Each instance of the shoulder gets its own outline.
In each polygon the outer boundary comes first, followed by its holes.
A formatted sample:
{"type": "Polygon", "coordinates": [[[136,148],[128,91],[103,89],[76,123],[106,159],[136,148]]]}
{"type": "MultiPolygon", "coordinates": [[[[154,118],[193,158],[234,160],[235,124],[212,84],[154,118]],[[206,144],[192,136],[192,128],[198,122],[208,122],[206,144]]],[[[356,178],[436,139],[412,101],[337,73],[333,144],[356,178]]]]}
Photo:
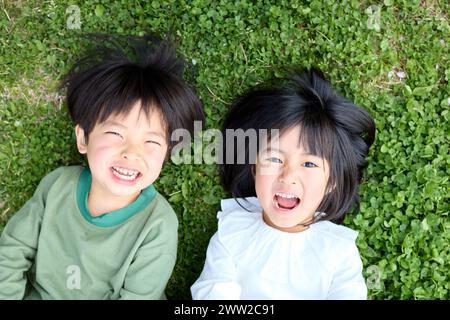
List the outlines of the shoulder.
{"type": "Polygon", "coordinates": [[[224,235],[230,232],[234,232],[237,230],[247,230],[259,220],[261,219],[261,212],[262,210],[259,205],[257,198],[250,197],[252,198],[236,198],[225,199],[221,201],[221,211],[217,213],[218,223],[219,235],[224,235]]]}
{"type": "Polygon", "coordinates": [[[315,231],[317,233],[328,238],[329,240],[334,241],[349,243],[354,243],[357,237],[358,232],[342,225],[338,225],[332,222],[328,221],[321,221],[316,223],[311,226],[315,231]]]}
{"type": "Polygon", "coordinates": [[[178,223],[178,219],[176,214],[174,210],[170,204],[165,198],[163,195],[161,195],[157,190],[156,193],[154,200],[153,198],[154,205],[153,214],[159,219],[161,219],[169,222],[178,223]]]}
{"type": "Polygon", "coordinates": [[[63,166],[65,167],[60,167],[52,171],[42,178],[37,188],[35,193],[42,193],[45,195],[52,190],[56,191],[55,195],[61,194],[70,186],[69,182],[73,181],[77,181],[79,176],[83,169],[83,167],[79,166],[63,166]]]}
{"type": "Polygon", "coordinates": [[[52,184],[56,181],[60,179],[65,179],[78,178],[79,175],[83,169],[83,167],[81,166],[62,166],[52,171],[45,176],[41,181],[41,183],[48,184],[52,184]]]}
{"type": "Polygon", "coordinates": [[[329,221],[321,221],[311,225],[311,231],[309,240],[311,245],[318,255],[331,259],[332,264],[338,263],[344,259],[348,258],[350,256],[360,256],[355,242],[358,234],[358,232],[344,226],[333,223],[329,221]]]}
{"type": "Polygon", "coordinates": [[[177,234],[178,228],[178,219],[176,214],[172,207],[169,203],[157,190],[153,199],[150,203],[145,209],[147,217],[146,220],[146,225],[147,233],[150,234],[158,233],[159,234],[164,234],[168,236],[173,234],[177,234]]]}
{"type": "Polygon", "coordinates": [[[177,216],[167,200],[160,194],[156,190],[156,194],[149,204],[135,217],[130,221],[130,225],[140,234],[137,240],[137,244],[139,248],[140,252],[153,252],[153,254],[158,253],[176,258],[177,245],[178,241],[178,221],[177,216]]]}
{"type": "Polygon", "coordinates": [[[246,198],[230,198],[221,200],[221,210],[218,215],[224,216],[231,212],[238,212],[242,210],[249,212],[258,212],[262,210],[259,201],[256,197],[250,197],[246,198]]]}
{"type": "Polygon", "coordinates": [[[257,198],[251,198],[225,199],[221,201],[221,211],[217,213],[218,225],[217,237],[219,241],[229,249],[233,251],[241,251],[246,248],[241,248],[242,244],[244,247],[260,232],[261,222],[261,210],[257,198]]]}

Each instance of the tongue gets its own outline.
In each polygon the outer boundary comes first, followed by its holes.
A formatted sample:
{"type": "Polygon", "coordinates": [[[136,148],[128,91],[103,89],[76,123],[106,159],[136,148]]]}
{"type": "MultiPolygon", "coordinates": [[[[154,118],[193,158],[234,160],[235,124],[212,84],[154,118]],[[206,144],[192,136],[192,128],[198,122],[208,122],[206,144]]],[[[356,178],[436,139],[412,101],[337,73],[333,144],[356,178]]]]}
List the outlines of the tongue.
{"type": "Polygon", "coordinates": [[[277,197],[277,201],[279,206],[286,209],[292,209],[297,203],[298,198],[286,198],[278,196],[277,197]]]}

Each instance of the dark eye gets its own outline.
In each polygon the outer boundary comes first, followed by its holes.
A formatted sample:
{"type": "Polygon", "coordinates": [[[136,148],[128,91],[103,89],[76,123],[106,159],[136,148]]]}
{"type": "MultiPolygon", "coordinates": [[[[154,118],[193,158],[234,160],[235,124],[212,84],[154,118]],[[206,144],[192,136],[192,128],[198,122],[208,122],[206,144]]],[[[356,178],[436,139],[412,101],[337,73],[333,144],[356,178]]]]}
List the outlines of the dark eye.
{"type": "Polygon", "coordinates": [[[107,131],[109,132],[106,132],[106,134],[110,134],[115,135],[121,138],[122,138],[122,135],[120,133],[111,131],[107,131]]]}
{"type": "Polygon", "coordinates": [[[317,165],[312,162],[306,161],[308,162],[303,163],[303,166],[308,168],[317,167],[317,165]]]}
{"type": "Polygon", "coordinates": [[[161,143],[158,142],[153,140],[149,140],[145,142],[147,143],[154,144],[160,146],[161,146],[161,143]]]}
{"type": "Polygon", "coordinates": [[[265,159],[270,162],[277,163],[282,163],[282,161],[278,158],[274,157],[270,157],[270,158],[265,159]]]}

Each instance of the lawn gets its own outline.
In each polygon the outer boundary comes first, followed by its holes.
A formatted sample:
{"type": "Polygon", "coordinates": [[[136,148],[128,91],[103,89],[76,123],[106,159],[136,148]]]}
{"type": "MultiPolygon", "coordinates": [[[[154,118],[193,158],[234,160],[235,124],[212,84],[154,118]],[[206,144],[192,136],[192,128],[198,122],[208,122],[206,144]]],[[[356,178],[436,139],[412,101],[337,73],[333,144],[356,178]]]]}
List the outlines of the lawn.
{"type": "MultiPolygon", "coordinates": [[[[73,1],[0,1],[0,176],[0,229],[31,195],[42,177],[59,166],[77,164],[84,160],[76,151],[73,129],[64,104],[64,92],[58,89],[58,83],[80,51],[79,35],[91,32],[141,35],[148,32],[171,33],[191,72],[189,80],[195,87],[203,103],[207,120],[204,129],[219,128],[233,99],[248,88],[280,72],[284,66],[318,67],[326,72],[340,92],[368,110],[374,116],[377,126],[376,141],[369,155],[369,164],[361,191],[361,212],[355,216],[348,216],[344,224],[359,231],[357,242],[364,264],[370,299],[450,299],[450,293],[450,157],[449,153],[450,127],[450,52],[449,2],[444,0],[324,1],[212,1],[204,0],[182,1],[73,1]]],[[[169,200],[179,217],[179,246],[177,264],[167,289],[168,299],[190,299],[189,288],[201,271],[209,238],[217,230],[216,215],[221,198],[227,197],[220,185],[217,166],[204,164],[179,165],[168,162],[155,186],[169,200]]]]}

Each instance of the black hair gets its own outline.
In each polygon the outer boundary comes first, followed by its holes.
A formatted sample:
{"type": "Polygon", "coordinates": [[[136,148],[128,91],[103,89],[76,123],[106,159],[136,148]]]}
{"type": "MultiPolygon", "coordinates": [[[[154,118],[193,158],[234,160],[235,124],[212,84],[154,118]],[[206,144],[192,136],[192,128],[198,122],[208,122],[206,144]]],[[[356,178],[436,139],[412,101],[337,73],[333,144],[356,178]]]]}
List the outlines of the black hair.
{"type": "MultiPolygon", "coordinates": [[[[362,179],[363,169],[367,166],[366,155],[375,138],[375,123],[369,113],[337,93],[318,68],[303,72],[291,72],[289,76],[281,79],[274,79],[252,89],[236,100],[226,118],[223,127],[224,137],[227,129],[249,129],[262,130],[278,129],[281,136],[285,131],[300,124],[301,131],[299,143],[309,150],[308,152],[326,159],[330,166],[330,174],[327,188],[332,191],[325,195],[316,211],[327,213],[316,219],[342,223],[346,213],[352,208],[356,213],[359,209],[358,187],[362,179]]],[[[224,163],[221,167],[221,177],[224,188],[235,198],[256,196],[254,176],[251,163],[239,164],[224,163]]],[[[240,151],[245,152],[245,160],[255,155],[249,155],[249,141],[246,140],[242,149],[235,147],[234,151],[235,159],[240,151]]],[[[235,144],[228,141],[224,145],[224,153],[231,152],[225,148],[235,144]]]]}
{"type": "Polygon", "coordinates": [[[168,154],[173,145],[169,135],[176,129],[184,128],[192,134],[194,129],[194,121],[204,121],[204,115],[201,104],[194,91],[183,79],[184,61],[178,56],[169,36],[164,39],[154,35],[148,35],[140,37],[97,34],[90,34],[86,37],[92,45],[86,51],[83,57],[77,61],[61,83],[62,87],[67,89],[66,99],[69,112],[74,123],[79,125],[84,130],[86,140],[96,124],[103,122],[112,114],[126,114],[130,112],[135,102],[140,101],[147,118],[153,108],[159,108],[164,119],[168,145],[168,154]]]}

